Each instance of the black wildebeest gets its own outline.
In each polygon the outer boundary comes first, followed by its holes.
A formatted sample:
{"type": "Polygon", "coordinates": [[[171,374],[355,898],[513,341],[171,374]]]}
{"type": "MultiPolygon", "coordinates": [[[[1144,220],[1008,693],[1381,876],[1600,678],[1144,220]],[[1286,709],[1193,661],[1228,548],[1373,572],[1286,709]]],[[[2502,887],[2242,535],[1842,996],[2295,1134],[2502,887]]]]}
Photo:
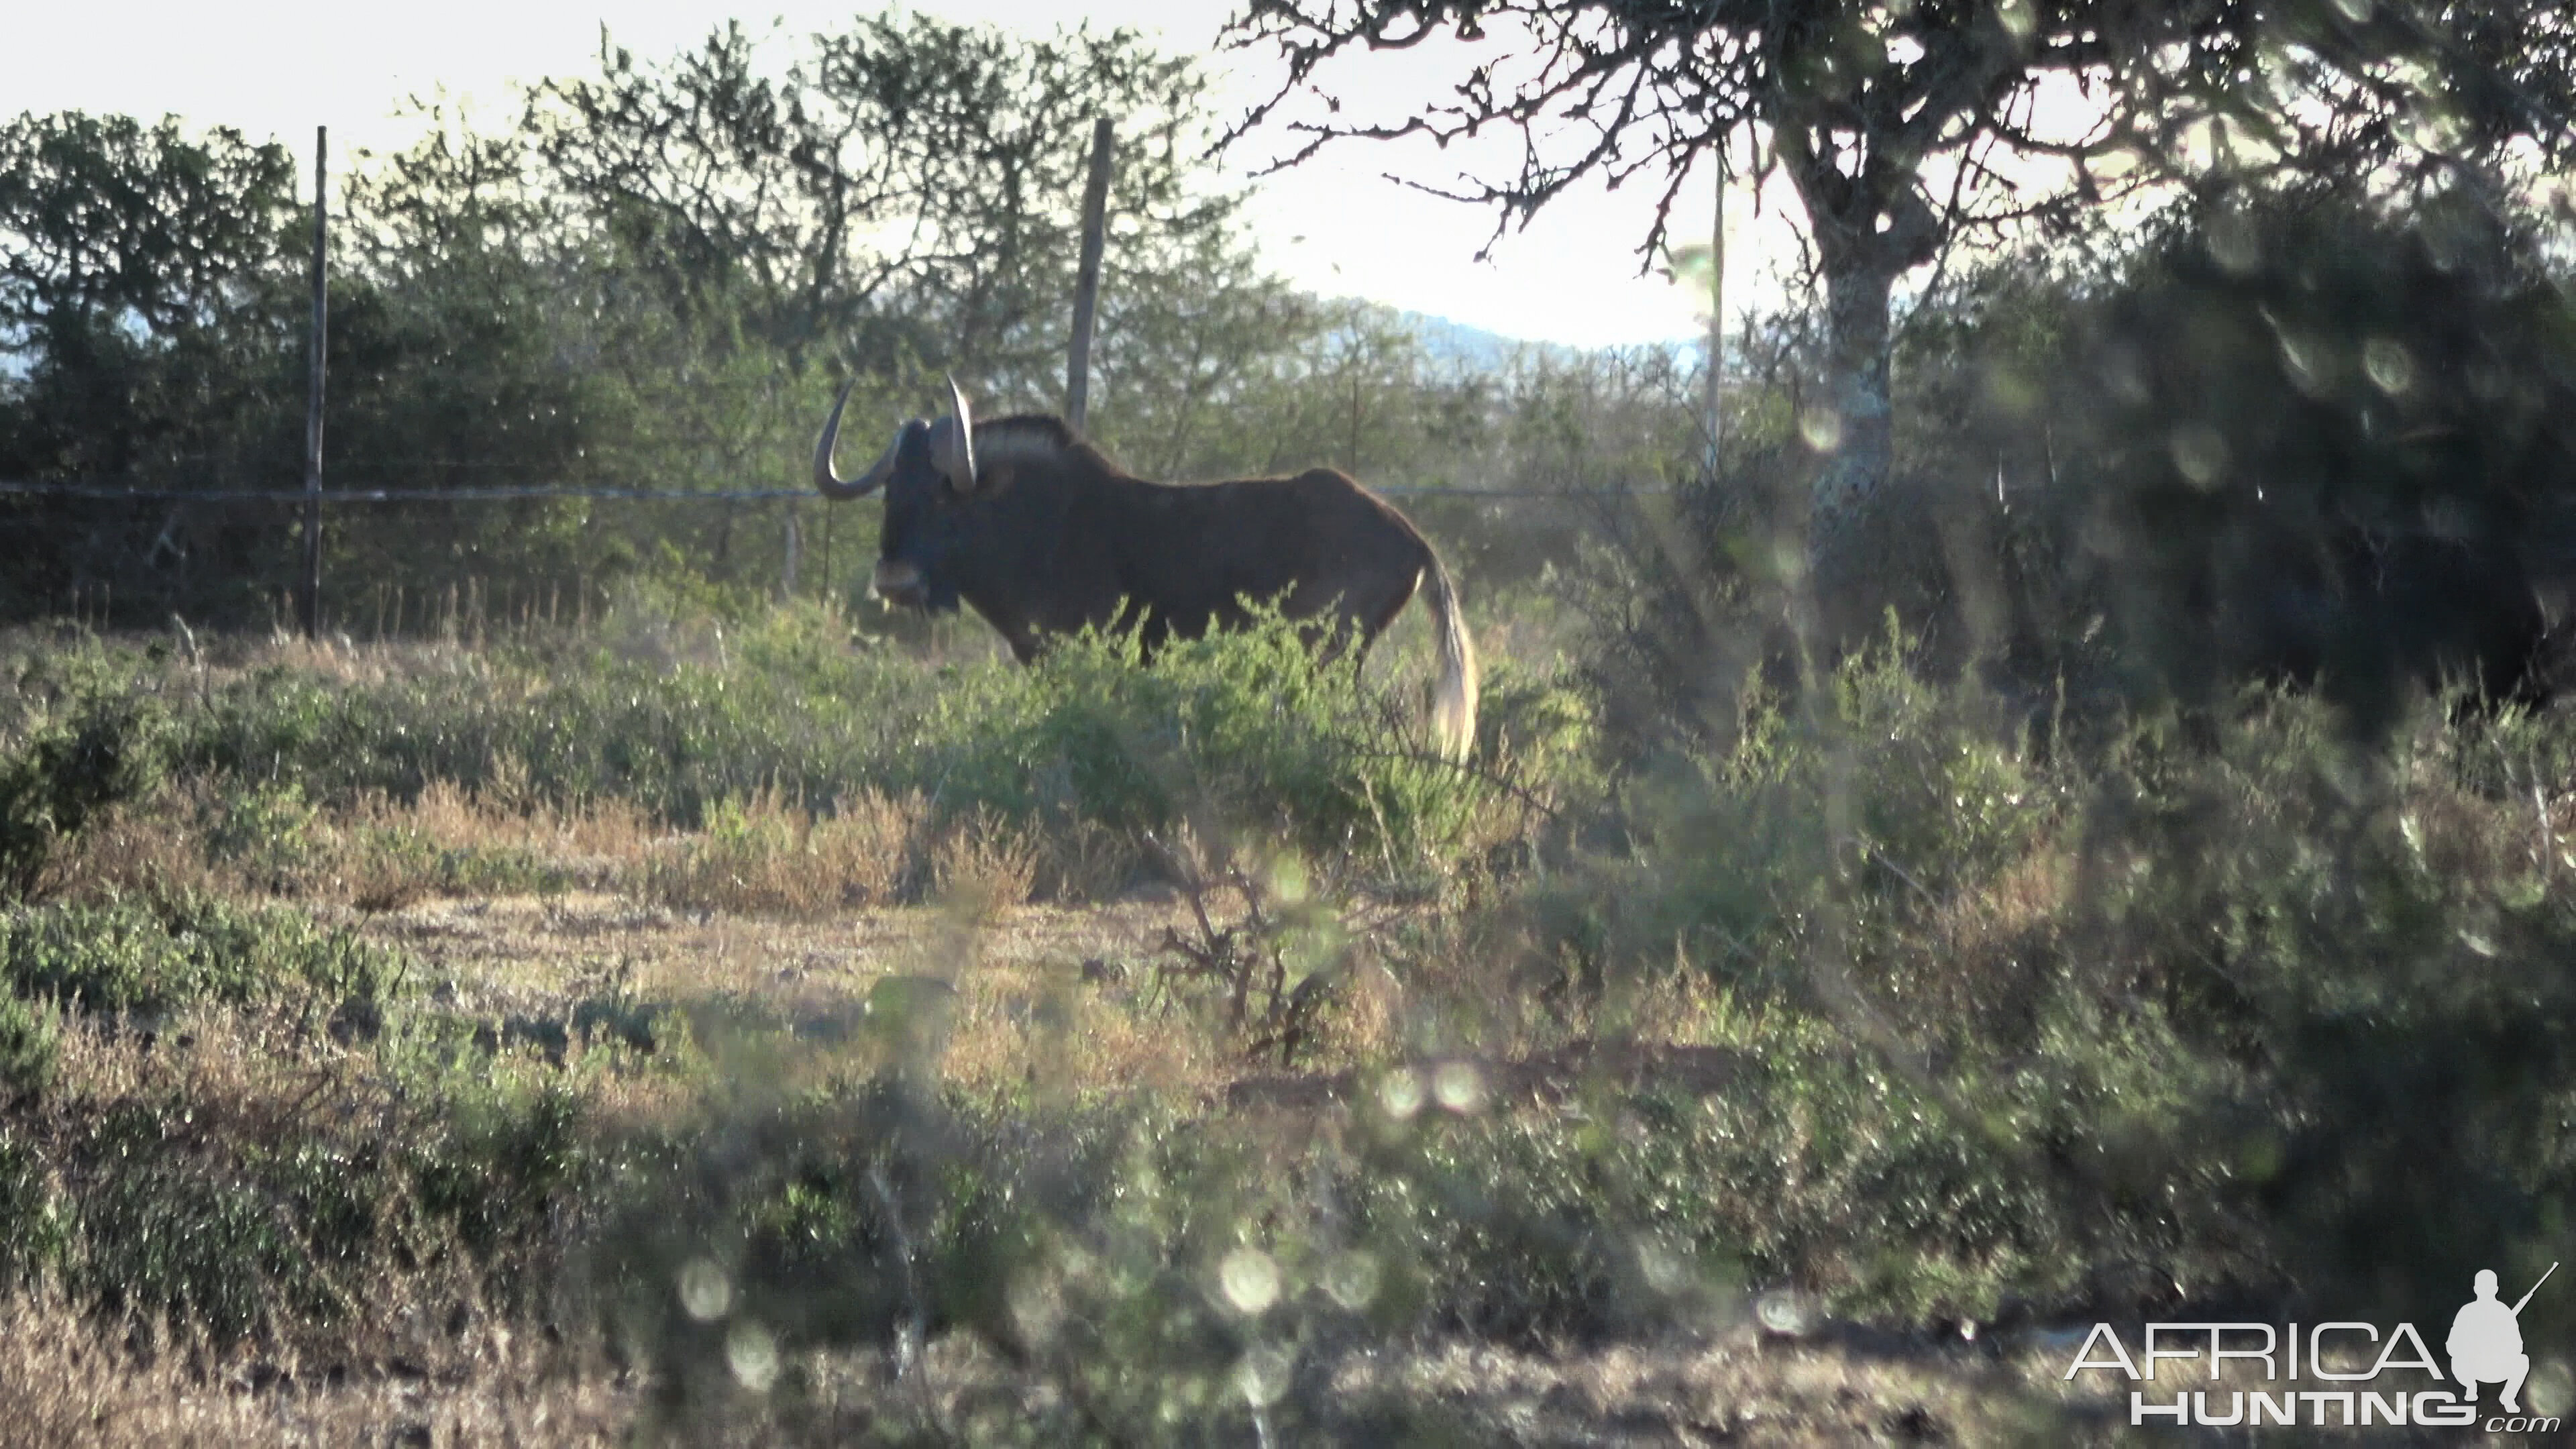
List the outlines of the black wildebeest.
{"type": "Polygon", "coordinates": [[[815,455],[815,485],[828,498],[845,501],[883,490],[886,498],[874,591],[894,604],[945,611],[968,604],[1002,634],[1021,663],[1030,662],[1054,633],[1135,627],[1143,648],[1248,622],[1247,603],[1276,602],[1286,618],[1303,622],[1317,648],[1365,650],[1421,587],[1434,616],[1440,665],[1432,710],[1434,733],[1450,758],[1465,758],[1473,743],[1478,689],[1474,652],[1452,581],[1430,545],[1402,513],[1339,471],[1317,468],[1295,476],[1176,486],[1131,477],[1054,416],[1024,414],[978,424],[952,380],[950,417],[902,423],[880,458],[856,479],[842,480],[832,461],[850,386],[844,386],[820,434],[815,455]]]}

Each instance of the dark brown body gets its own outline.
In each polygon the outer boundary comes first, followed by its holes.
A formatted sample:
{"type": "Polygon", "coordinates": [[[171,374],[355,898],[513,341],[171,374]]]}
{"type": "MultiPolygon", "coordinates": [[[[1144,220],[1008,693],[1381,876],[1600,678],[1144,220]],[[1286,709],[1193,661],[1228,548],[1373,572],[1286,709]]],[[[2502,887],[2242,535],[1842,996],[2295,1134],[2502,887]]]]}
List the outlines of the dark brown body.
{"type": "Polygon", "coordinates": [[[905,424],[874,469],[846,484],[830,468],[840,405],[818,442],[817,485],[836,498],[885,489],[886,514],[875,587],[889,601],[935,608],[969,605],[1001,633],[1022,663],[1041,653],[1049,636],[1092,628],[1137,627],[1145,647],[1248,621],[1249,606],[1276,603],[1286,617],[1306,623],[1317,648],[1365,650],[1422,587],[1434,612],[1441,668],[1433,721],[1446,751],[1462,756],[1472,739],[1477,689],[1472,647],[1446,569],[1418,531],[1396,508],[1339,472],[1321,468],[1290,477],[1188,485],[1159,484],[1127,475],[1053,416],[1022,416],[975,424],[958,398],[955,418],[905,424]]]}
{"type": "MultiPolygon", "coordinates": [[[[1246,601],[1276,601],[1287,618],[1330,620],[1336,641],[1366,645],[1399,614],[1438,559],[1407,518],[1343,474],[1322,468],[1292,477],[1174,486],[1137,479],[1116,471],[1087,446],[1076,446],[1054,467],[990,461],[977,497],[967,503],[984,545],[957,571],[960,594],[1027,660],[1046,634],[1138,622],[1148,647],[1171,635],[1187,638],[1247,621],[1246,601]]],[[[979,435],[1027,426],[1029,420],[1011,419],[979,429],[979,435]]]]}

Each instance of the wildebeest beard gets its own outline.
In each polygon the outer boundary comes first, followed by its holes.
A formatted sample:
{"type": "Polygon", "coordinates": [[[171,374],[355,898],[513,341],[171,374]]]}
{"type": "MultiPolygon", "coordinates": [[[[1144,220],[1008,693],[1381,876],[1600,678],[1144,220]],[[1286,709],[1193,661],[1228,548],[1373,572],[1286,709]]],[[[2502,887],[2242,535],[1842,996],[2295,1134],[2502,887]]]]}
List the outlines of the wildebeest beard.
{"type": "Polygon", "coordinates": [[[896,466],[886,492],[886,509],[881,530],[881,551],[875,588],[890,604],[935,613],[957,613],[962,607],[961,575],[971,543],[962,510],[967,506],[939,477],[931,459],[932,425],[915,419],[904,426],[889,453],[896,466]]]}

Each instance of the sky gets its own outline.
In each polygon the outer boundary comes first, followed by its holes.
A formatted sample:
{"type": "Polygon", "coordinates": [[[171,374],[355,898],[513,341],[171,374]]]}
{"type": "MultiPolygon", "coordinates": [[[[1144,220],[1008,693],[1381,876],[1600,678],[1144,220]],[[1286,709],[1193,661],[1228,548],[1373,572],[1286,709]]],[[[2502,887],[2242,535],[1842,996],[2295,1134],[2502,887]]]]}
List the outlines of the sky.
{"type": "MultiPolygon", "coordinates": [[[[113,6],[23,2],[5,27],[17,63],[0,62],[4,113],[88,110],[238,127],[253,138],[282,140],[309,165],[314,126],[329,125],[334,156],[400,147],[413,133],[396,116],[406,97],[446,96],[492,127],[514,117],[513,83],[593,73],[603,17],[614,40],[643,58],[675,54],[730,17],[791,37],[844,24],[857,7],[847,0],[739,0],[733,5],[664,0],[455,0],[377,8],[337,0],[131,1],[113,6]]],[[[1591,347],[1686,339],[1705,332],[1706,297],[1639,268],[1653,199],[1642,187],[1567,195],[1476,262],[1495,225],[1492,210],[1432,197],[1384,178],[1390,169],[1420,182],[1454,182],[1463,165],[1503,177],[1511,151],[1473,155],[1345,141],[1292,170],[1252,182],[1252,222],[1269,266],[1322,296],[1358,296],[1514,337],[1591,347]]],[[[1208,54],[1228,5],[1224,0],[931,0],[911,10],[1037,34],[1077,20],[1149,31],[1170,51],[1208,54]]],[[[1428,48],[1328,76],[1348,101],[1377,113],[1405,113],[1464,74],[1464,50],[1428,48]]],[[[1738,186],[1729,205],[1729,312],[1789,246],[1777,197],[1757,216],[1750,191],[1738,186]]],[[[1276,85],[1280,63],[1266,52],[1211,55],[1229,114],[1276,85]]],[[[1694,176],[1674,214],[1676,240],[1705,243],[1711,229],[1713,184],[1694,176]]],[[[1258,132],[1223,162],[1240,179],[1282,151],[1286,136],[1258,132]]]]}

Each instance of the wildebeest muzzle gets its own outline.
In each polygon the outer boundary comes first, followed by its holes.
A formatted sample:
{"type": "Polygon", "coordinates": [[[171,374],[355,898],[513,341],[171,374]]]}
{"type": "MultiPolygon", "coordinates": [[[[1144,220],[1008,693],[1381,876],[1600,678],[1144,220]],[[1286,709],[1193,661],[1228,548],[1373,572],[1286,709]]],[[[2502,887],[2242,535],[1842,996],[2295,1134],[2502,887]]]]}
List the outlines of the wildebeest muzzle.
{"type": "Polygon", "coordinates": [[[919,609],[929,606],[929,590],[921,569],[909,560],[897,559],[880,559],[875,566],[871,587],[876,596],[894,606],[919,609]]]}

